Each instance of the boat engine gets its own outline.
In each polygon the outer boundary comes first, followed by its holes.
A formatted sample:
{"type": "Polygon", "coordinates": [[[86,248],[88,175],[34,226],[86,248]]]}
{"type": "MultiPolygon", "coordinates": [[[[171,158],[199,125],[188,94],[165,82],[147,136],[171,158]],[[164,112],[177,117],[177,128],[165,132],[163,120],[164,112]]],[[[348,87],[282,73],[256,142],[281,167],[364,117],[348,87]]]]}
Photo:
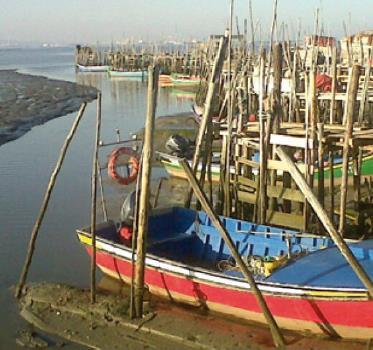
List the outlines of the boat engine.
{"type": "Polygon", "coordinates": [[[171,155],[173,155],[181,157],[189,157],[191,153],[191,146],[192,142],[188,139],[182,136],[178,135],[171,135],[167,141],[166,140],[165,148],[169,151],[171,155]]]}
{"type": "Polygon", "coordinates": [[[136,199],[136,191],[134,190],[127,195],[122,205],[120,215],[122,224],[131,227],[133,226],[135,207],[136,199]]]}

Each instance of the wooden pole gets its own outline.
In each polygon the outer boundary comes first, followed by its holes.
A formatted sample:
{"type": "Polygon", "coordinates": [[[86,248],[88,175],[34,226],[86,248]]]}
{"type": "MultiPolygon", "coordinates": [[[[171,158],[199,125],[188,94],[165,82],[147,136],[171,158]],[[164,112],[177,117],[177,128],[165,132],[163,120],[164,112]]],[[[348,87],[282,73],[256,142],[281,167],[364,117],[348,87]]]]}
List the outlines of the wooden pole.
{"type": "Polygon", "coordinates": [[[265,134],[265,130],[263,110],[264,81],[265,59],[264,54],[261,54],[260,58],[259,95],[259,159],[259,193],[257,193],[259,200],[259,223],[264,224],[266,220],[266,210],[267,206],[266,199],[266,161],[265,134]]]}
{"type": "Polygon", "coordinates": [[[333,223],[334,219],[334,210],[335,206],[334,189],[334,153],[332,149],[330,146],[328,158],[329,168],[329,185],[330,205],[330,219],[333,223]]]}
{"type": "MultiPolygon", "coordinates": [[[[230,214],[232,207],[231,203],[230,180],[230,169],[231,153],[231,149],[233,114],[233,102],[234,94],[232,80],[232,45],[233,23],[233,18],[234,0],[230,0],[230,19],[229,26],[228,49],[228,93],[227,116],[227,134],[225,140],[226,143],[225,148],[225,162],[223,170],[224,177],[223,186],[224,190],[223,211],[224,215],[230,216],[230,214]]],[[[235,73],[235,77],[237,77],[237,67],[236,65],[235,73]]]]}
{"type": "Polygon", "coordinates": [[[269,53],[268,62],[268,66],[266,74],[265,91],[266,94],[268,90],[268,86],[271,74],[270,73],[272,62],[272,53],[273,39],[273,35],[275,28],[277,24],[277,0],[273,0],[273,13],[271,27],[270,34],[269,53]]]}
{"type": "Polygon", "coordinates": [[[249,13],[251,32],[251,56],[254,57],[255,55],[255,34],[253,17],[252,0],[249,0],[249,13]]]}
{"type": "Polygon", "coordinates": [[[68,148],[75,133],[83,114],[86,107],[86,103],[83,103],[80,108],[77,116],[67,136],[61,149],[59,157],[55,167],[51,174],[47,189],[36,221],[34,225],[28,247],[28,250],[25,261],[16,290],[15,295],[16,299],[20,297],[22,293],[24,285],[25,284],[35,248],[37,237],[46,211],[49,203],[50,197],[63,162],[68,148]]]}
{"type": "Polygon", "coordinates": [[[370,80],[371,65],[373,60],[373,46],[370,50],[370,52],[365,68],[365,72],[364,83],[361,95],[360,105],[359,107],[358,124],[361,125],[364,119],[364,115],[367,102],[368,92],[370,80]]]}
{"type": "Polygon", "coordinates": [[[143,301],[144,279],[146,248],[148,223],[149,205],[150,185],[151,175],[151,165],[153,154],[154,127],[158,88],[159,66],[149,66],[148,89],[148,96],[147,113],[145,126],[143,152],[142,166],[141,187],[139,209],[137,241],[137,257],[136,259],[134,289],[135,293],[135,307],[136,315],[139,319],[143,314],[143,301]]]}
{"type": "Polygon", "coordinates": [[[357,93],[359,85],[360,71],[360,65],[353,65],[350,73],[347,92],[347,102],[345,107],[344,122],[345,128],[345,132],[343,146],[343,157],[342,170],[341,189],[340,208],[339,227],[339,231],[342,236],[344,235],[346,219],[345,215],[346,209],[347,198],[348,184],[348,167],[349,159],[350,141],[352,137],[353,127],[353,120],[354,112],[356,101],[357,93]]]}
{"type": "MultiPolygon", "coordinates": [[[[135,285],[134,281],[135,277],[135,263],[136,247],[138,227],[138,217],[139,219],[138,211],[139,207],[140,189],[140,184],[142,176],[142,168],[140,167],[138,175],[136,180],[135,197],[134,215],[133,220],[133,232],[131,242],[131,274],[130,297],[130,306],[129,310],[130,318],[132,319],[136,318],[134,302],[135,296],[135,285]]],[[[141,149],[140,163],[138,163],[142,164],[143,154],[141,149]]]]}
{"type": "MultiPolygon", "coordinates": [[[[226,31],[224,38],[220,39],[218,52],[215,59],[209,83],[206,99],[204,111],[201,121],[196,141],[196,146],[192,163],[193,173],[196,174],[202,150],[203,143],[205,136],[207,126],[212,113],[213,100],[217,92],[218,86],[219,86],[220,76],[224,61],[228,42],[228,34],[226,31]]],[[[185,201],[185,206],[190,207],[191,200],[193,191],[189,187],[185,201]]]]}
{"type": "Polygon", "coordinates": [[[307,183],[304,177],[294,163],[280,145],[275,149],[280,159],[280,160],[284,162],[297,185],[307,200],[310,204],[339,250],[366,288],[370,297],[373,297],[373,284],[369,276],[361,266],[340,234],[337,232],[329,218],[327,213],[318,201],[311,188],[307,183]]]}
{"type": "Polygon", "coordinates": [[[97,182],[98,154],[100,138],[101,120],[101,91],[97,95],[97,108],[96,131],[96,135],[94,148],[93,163],[92,167],[91,188],[91,228],[92,246],[91,269],[91,301],[93,304],[96,300],[96,231],[97,201],[97,182]]]}
{"type": "Polygon", "coordinates": [[[334,124],[335,120],[336,106],[335,95],[336,97],[337,77],[337,48],[333,46],[332,55],[332,82],[331,93],[332,93],[330,105],[330,124],[334,124]]]}
{"type": "Polygon", "coordinates": [[[324,124],[322,123],[317,123],[318,137],[318,199],[321,205],[324,206],[324,145],[323,141],[324,135],[324,124]]]}
{"type": "Polygon", "coordinates": [[[205,211],[216,228],[219,232],[235,260],[249,284],[252,291],[263,313],[270,328],[275,345],[279,348],[284,348],[285,342],[280,330],[266,302],[251,273],[238,251],[229,234],[214,211],[207,198],[200,186],[188,163],[184,158],[180,162],[194,191],[196,196],[200,202],[204,211],[205,211]]]}
{"type": "MultiPolygon", "coordinates": [[[[271,107],[273,118],[273,132],[278,134],[280,123],[282,120],[281,95],[282,69],[282,65],[283,55],[282,46],[280,43],[276,43],[276,44],[273,48],[273,59],[272,63],[273,69],[273,79],[272,100],[271,107]]],[[[277,174],[277,170],[272,170],[270,176],[270,182],[271,186],[276,186],[277,174]]],[[[276,199],[272,197],[269,201],[269,208],[272,212],[276,209],[277,203],[276,199]]],[[[275,151],[273,149],[272,154],[272,158],[275,159],[276,157],[275,151]]],[[[286,175],[284,174],[284,175],[286,179],[286,175]]]]}

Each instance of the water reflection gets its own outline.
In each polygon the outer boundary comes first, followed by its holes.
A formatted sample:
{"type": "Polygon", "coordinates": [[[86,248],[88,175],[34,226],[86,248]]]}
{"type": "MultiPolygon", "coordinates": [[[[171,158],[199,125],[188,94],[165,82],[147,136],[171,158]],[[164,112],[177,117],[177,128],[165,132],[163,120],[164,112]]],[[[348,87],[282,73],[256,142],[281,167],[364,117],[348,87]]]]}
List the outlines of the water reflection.
{"type": "MultiPolygon", "coordinates": [[[[16,283],[24,258],[29,237],[51,172],[57,159],[60,148],[76,114],[76,113],[55,119],[43,125],[35,127],[21,138],[0,147],[0,212],[1,228],[0,233],[2,252],[0,259],[0,349],[15,349],[15,336],[22,325],[9,287],[16,283]]],[[[30,276],[30,281],[55,281],[85,287],[89,285],[89,260],[85,252],[76,240],[74,230],[89,223],[90,201],[90,178],[96,114],[96,103],[92,102],[88,105],[76,135],[69,149],[62,169],[57,181],[39,236],[30,276]]],[[[5,68],[13,67],[13,62],[17,62],[17,68],[30,74],[68,80],[95,87],[102,91],[102,127],[101,138],[105,143],[115,141],[117,137],[116,130],[118,128],[123,139],[143,127],[146,113],[146,103],[147,87],[146,82],[127,80],[110,80],[106,73],[74,73],[73,58],[68,49],[50,50],[11,51],[0,59],[0,65],[5,68]],[[56,70],[56,61],[60,67],[56,70]]],[[[156,115],[168,115],[187,111],[191,108],[189,102],[184,102],[171,95],[169,91],[160,89],[156,115]]],[[[103,161],[110,151],[103,148],[101,155],[103,161]]],[[[126,189],[120,188],[122,194],[126,189]]],[[[65,349],[73,349],[69,345],[65,349]]]]}

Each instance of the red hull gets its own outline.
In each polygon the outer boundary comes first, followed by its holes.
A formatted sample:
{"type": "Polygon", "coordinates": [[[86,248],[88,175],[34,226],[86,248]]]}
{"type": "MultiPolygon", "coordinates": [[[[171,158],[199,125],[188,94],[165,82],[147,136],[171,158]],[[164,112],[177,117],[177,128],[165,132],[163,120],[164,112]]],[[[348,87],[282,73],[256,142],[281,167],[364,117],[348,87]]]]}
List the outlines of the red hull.
{"type": "MultiPolygon", "coordinates": [[[[300,296],[293,296],[265,294],[266,300],[271,311],[281,327],[299,331],[309,331],[348,338],[365,339],[371,338],[373,334],[373,301],[361,300],[337,300],[330,298],[307,298],[300,296]]],[[[145,281],[152,293],[165,296],[176,301],[191,303],[197,305],[204,305],[213,310],[257,322],[266,323],[254,296],[250,291],[226,286],[186,277],[157,268],[146,266],[145,281]]],[[[113,277],[128,281],[131,275],[131,262],[124,259],[120,259],[102,251],[98,251],[96,256],[98,266],[106,273],[113,277]]],[[[91,248],[87,247],[88,253],[91,254],[91,248]]]]}

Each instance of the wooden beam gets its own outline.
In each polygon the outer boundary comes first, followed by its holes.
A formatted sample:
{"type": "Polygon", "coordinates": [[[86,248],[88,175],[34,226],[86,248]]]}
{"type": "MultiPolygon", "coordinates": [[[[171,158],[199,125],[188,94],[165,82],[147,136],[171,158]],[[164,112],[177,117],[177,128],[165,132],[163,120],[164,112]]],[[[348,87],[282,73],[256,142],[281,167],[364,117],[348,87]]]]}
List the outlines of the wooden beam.
{"type": "MultiPolygon", "coordinates": [[[[196,174],[202,150],[203,143],[205,136],[207,127],[212,115],[213,100],[217,92],[218,87],[220,79],[220,76],[224,61],[228,43],[228,33],[225,33],[225,36],[220,39],[218,52],[215,59],[210,80],[209,82],[207,95],[206,97],[205,106],[199,129],[196,141],[196,146],[194,154],[192,163],[192,167],[194,174],[196,174]]],[[[193,191],[189,188],[185,201],[185,206],[189,208],[190,204],[193,191]]]]}
{"type": "Polygon", "coordinates": [[[186,159],[181,159],[180,162],[185,172],[197,198],[200,202],[204,210],[222,237],[225,243],[229,249],[238,266],[239,266],[249,285],[263,313],[270,328],[275,345],[280,348],[284,348],[285,342],[280,330],[263,296],[246,264],[243,260],[229,234],[217,215],[216,215],[205,194],[201,188],[186,159]]]}

